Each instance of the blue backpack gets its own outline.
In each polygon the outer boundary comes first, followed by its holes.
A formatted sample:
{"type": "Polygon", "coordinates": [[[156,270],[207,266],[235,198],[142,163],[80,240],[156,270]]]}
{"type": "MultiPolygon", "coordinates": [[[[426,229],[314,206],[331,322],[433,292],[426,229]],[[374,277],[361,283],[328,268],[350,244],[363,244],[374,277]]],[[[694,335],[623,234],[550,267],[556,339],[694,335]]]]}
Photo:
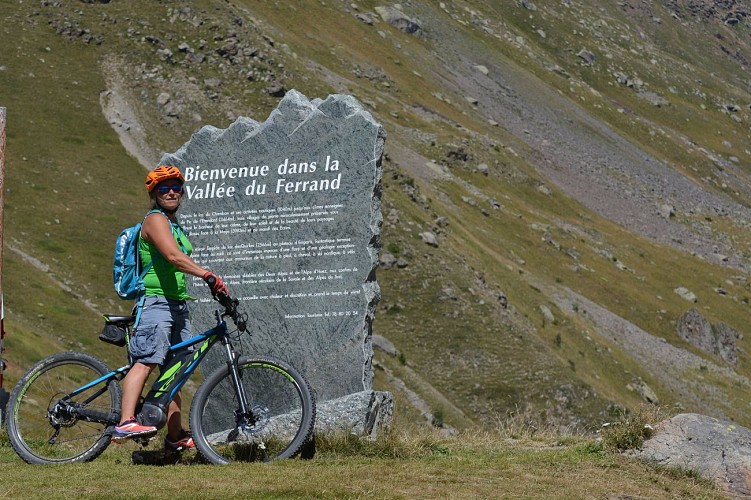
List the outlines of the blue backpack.
{"type": "MultiPolygon", "coordinates": [[[[153,265],[153,260],[145,269],[140,270],[141,265],[138,250],[138,244],[142,223],[123,229],[116,241],[114,256],[113,272],[114,288],[119,297],[124,300],[134,300],[144,289],[143,279],[153,265]]],[[[157,210],[147,212],[146,217],[152,213],[161,212],[157,210]]]]}

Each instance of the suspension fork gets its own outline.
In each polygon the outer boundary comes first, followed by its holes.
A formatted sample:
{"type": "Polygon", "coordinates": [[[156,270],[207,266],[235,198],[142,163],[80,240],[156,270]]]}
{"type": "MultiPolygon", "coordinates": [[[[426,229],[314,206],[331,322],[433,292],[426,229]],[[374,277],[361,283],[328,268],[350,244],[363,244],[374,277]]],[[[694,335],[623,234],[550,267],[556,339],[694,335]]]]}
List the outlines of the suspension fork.
{"type": "Polygon", "coordinates": [[[236,354],[227,336],[223,336],[222,340],[227,356],[227,364],[235,392],[238,396],[239,410],[238,418],[240,416],[246,417],[249,413],[249,410],[245,392],[239,374],[236,354]]]}

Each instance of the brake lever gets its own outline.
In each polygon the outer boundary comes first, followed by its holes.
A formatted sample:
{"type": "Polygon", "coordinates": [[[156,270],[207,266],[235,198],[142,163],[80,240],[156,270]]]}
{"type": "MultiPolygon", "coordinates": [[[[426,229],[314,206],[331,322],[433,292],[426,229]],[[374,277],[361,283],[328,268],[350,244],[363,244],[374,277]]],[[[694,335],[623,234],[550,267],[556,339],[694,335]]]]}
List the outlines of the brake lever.
{"type": "Polygon", "coordinates": [[[239,304],[239,299],[231,297],[224,293],[220,293],[213,296],[216,301],[220,303],[224,308],[224,310],[221,314],[222,317],[230,317],[238,328],[242,331],[245,331],[246,325],[246,321],[241,320],[242,316],[238,311],[237,308],[239,304]]]}
{"type": "Polygon", "coordinates": [[[237,328],[240,332],[244,332],[247,331],[247,322],[244,320],[238,320],[238,322],[236,324],[237,328]]]}

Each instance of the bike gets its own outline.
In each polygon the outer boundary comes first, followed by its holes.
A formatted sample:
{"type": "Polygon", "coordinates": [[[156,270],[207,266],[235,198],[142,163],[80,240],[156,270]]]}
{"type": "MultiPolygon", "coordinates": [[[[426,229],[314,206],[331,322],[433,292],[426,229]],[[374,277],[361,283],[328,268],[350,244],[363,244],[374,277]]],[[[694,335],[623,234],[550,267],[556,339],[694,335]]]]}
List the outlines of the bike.
{"type": "MultiPolygon", "coordinates": [[[[267,356],[239,356],[233,344],[246,331],[247,315],[238,312],[238,301],[220,293],[214,297],[225,310],[215,310],[217,326],[171,347],[164,367],[146,395],[140,398],[137,418],[142,425],[165,426],[167,406],[205,358],[211,347],[218,342],[222,344],[227,363],[207,376],[195,393],[190,409],[190,427],[197,450],[208,461],[215,464],[224,464],[234,461],[266,461],[282,458],[292,458],[311,442],[315,419],[316,405],[311,387],[303,376],[287,362],[267,356]],[[230,318],[237,329],[230,332],[224,318],[230,318]]],[[[126,366],[111,370],[97,357],[81,352],[61,352],[41,360],[24,374],[11,393],[7,415],[8,436],[14,450],[25,461],[32,464],[48,464],[92,461],[110,445],[113,428],[120,420],[121,389],[119,383],[131,368],[132,359],[126,366]]],[[[105,315],[106,324],[122,328],[127,340],[136,316],[105,315]]],[[[145,446],[149,438],[135,439],[145,446]]]]}

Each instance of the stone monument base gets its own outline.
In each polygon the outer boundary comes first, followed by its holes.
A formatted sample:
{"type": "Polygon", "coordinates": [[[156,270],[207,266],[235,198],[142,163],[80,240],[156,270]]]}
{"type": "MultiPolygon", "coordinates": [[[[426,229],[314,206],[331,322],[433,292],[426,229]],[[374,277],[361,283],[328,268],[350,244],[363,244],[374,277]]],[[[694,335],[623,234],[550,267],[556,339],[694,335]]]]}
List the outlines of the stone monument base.
{"type": "Polygon", "coordinates": [[[393,396],[390,392],[374,391],[364,391],[354,393],[335,399],[317,403],[317,408],[315,432],[319,433],[336,432],[346,432],[375,439],[380,434],[387,433],[390,429],[393,412],[393,396]]]}

